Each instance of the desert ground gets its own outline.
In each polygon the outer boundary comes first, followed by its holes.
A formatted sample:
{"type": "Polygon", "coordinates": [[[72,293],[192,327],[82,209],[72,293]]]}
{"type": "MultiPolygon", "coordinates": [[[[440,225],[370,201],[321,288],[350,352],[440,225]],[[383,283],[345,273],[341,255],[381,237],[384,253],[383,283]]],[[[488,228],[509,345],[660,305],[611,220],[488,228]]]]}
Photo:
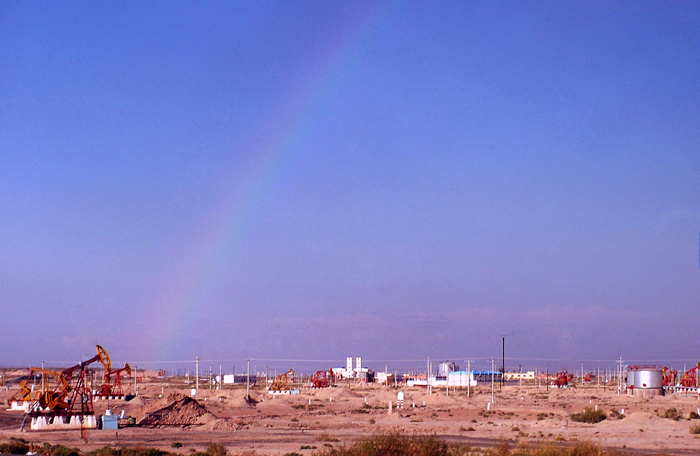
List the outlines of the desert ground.
{"type": "Polygon", "coordinates": [[[0,443],[14,437],[35,443],[63,444],[88,451],[108,446],[129,446],[152,447],[186,454],[194,450],[204,450],[210,443],[221,443],[233,454],[282,455],[291,452],[309,454],[328,445],[338,446],[378,433],[434,434],[442,438],[484,448],[508,442],[551,442],[564,445],[579,441],[589,441],[607,448],[617,448],[633,454],[669,454],[687,455],[700,453],[700,435],[690,433],[691,427],[700,424],[700,420],[690,420],[689,415],[700,408],[698,396],[660,396],[645,398],[618,394],[615,388],[606,389],[596,385],[554,389],[545,385],[509,385],[495,389],[495,401],[491,404],[491,385],[472,387],[468,398],[466,389],[446,391],[435,387],[430,395],[424,387],[394,387],[351,383],[320,389],[298,384],[299,394],[272,396],[260,384],[250,389],[251,401],[246,401],[246,385],[220,389],[199,388],[193,401],[190,397],[190,387],[162,378],[139,385],[139,396],[128,402],[121,400],[95,400],[95,412],[102,415],[109,407],[113,413],[133,417],[137,424],[114,430],[91,430],[81,436],[81,431],[19,431],[24,413],[4,410],[13,390],[0,391],[0,398],[4,405],[0,414],[0,443]],[[608,419],[596,424],[573,422],[569,414],[596,407],[608,415],[608,419]],[[662,417],[670,407],[678,410],[682,417],[676,420],[662,417]],[[397,391],[404,391],[404,409],[396,409],[397,391]]]}

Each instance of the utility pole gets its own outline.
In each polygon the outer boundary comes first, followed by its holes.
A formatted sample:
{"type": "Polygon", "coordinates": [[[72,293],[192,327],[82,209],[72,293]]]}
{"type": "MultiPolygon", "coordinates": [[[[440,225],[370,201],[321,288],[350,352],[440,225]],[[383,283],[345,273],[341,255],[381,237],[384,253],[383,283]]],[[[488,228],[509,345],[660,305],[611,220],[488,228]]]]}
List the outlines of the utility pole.
{"type": "Polygon", "coordinates": [[[220,363],[219,370],[219,376],[218,387],[217,389],[221,390],[222,388],[223,381],[222,372],[222,367],[220,363]]]}
{"type": "Polygon", "coordinates": [[[137,374],[138,366],[135,366],[134,371],[134,395],[138,395],[137,380],[137,374]]]}
{"type": "Polygon", "coordinates": [[[618,368],[618,376],[617,381],[618,385],[617,387],[618,391],[618,395],[620,394],[622,386],[622,358],[620,355],[619,359],[618,368]]]}
{"type": "Polygon", "coordinates": [[[502,340],[502,369],[501,384],[501,388],[504,384],[505,364],[505,338],[503,335],[502,340]]]}
{"type": "Polygon", "coordinates": [[[250,379],[250,359],[247,359],[247,391],[246,389],[247,395],[246,400],[247,402],[250,397],[249,393],[250,379]]]}
{"type": "Polygon", "coordinates": [[[470,397],[470,393],[471,375],[471,360],[469,360],[467,361],[468,369],[468,376],[467,380],[468,394],[468,398],[470,397]]]}
{"type": "Polygon", "coordinates": [[[198,390],[199,386],[199,366],[200,358],[198,355],[196,358],[196,388],[194,389],[198,390]]]}
{"type": "Polygon", "coordinates": [[[519,365],[519,375],[518,394],[520,394],[520,391],[522,387],[522,367],[523,366],[519,365]]]}
{"type": "Polygon", "coordinates": [[[45,371],[44,373],[45,362],[46,361],[42,360],[42,393],[43,395],[46,390],[45,381],[45,371]]]}
{"type": "Polygon", "coordinates": [[[427,361],[426,380],[427,390],[428,394],[431,394],[430,375],[430,360],[428,356],[427,361]]]}
{"type": "Polygon", "coordinates": [[[495,364],[495,360],[492,356],[492,360],[491,379],[491,402],[493,405],[494,401],[494,386],[495,364]]]}
{"type": "Polygon", "coordinates": [[[449,378],[450,366],[448,361],[447,365],[446,380],[446,396],[449,396],[449,378]]]}

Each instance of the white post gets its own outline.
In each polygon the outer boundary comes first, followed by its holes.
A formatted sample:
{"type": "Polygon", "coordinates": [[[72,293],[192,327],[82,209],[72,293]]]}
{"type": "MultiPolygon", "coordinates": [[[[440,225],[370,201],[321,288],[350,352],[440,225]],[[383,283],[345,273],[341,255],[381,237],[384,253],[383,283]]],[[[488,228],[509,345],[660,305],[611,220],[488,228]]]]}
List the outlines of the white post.
{"type": "Polygon", "coordinates": [[[249,398],[249,389],[250,383],[249,385],[250,375],[250,361],[251,360],[247,359],[247,390],[246,388],[247,396],[246,400],[247,399],[249,398]]]}

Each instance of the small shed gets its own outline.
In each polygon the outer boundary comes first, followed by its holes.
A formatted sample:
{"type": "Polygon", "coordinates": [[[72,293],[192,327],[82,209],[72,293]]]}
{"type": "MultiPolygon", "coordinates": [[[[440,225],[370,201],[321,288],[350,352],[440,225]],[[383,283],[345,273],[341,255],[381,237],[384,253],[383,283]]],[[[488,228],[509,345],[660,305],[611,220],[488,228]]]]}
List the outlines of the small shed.
{"type": "Polygon", "coordinates": [[[102,430],[118,430],[118,423],[119,415],[100,415],[100,422],[102,430]]]}

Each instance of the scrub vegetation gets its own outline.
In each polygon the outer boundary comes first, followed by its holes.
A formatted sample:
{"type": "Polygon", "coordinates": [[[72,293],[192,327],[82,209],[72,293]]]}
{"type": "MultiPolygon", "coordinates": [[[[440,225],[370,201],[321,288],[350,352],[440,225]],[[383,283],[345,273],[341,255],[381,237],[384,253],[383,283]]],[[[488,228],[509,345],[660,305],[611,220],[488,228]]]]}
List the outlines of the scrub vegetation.
{"type": "Polygon", "coordinates": [[[570,446],[558,446],[552,443],[546,443],[537,445],[504,443],[493,448],[482,448],[445,441],[433,435],[429,436],[409,436],[396,433],[390,434],[379,434],[369,438],[359,440],[348,446],[343,445],[338,447],[326,448],[315,454],[319,456],[461,456],[465,455],[496,456],[619,456],[623,454],[615,450],[606,450],[597,445],[587,442],[578,442],[570,446]]]}
{"type": "Polygon", "coordinates": [[[582,412],[570,414],[571,420],[575,422],[579,422],[591,424],[595,424],[601,422],[607,418],[605,412],[599,409],[595,410],[587,406],[582,412]]]}

